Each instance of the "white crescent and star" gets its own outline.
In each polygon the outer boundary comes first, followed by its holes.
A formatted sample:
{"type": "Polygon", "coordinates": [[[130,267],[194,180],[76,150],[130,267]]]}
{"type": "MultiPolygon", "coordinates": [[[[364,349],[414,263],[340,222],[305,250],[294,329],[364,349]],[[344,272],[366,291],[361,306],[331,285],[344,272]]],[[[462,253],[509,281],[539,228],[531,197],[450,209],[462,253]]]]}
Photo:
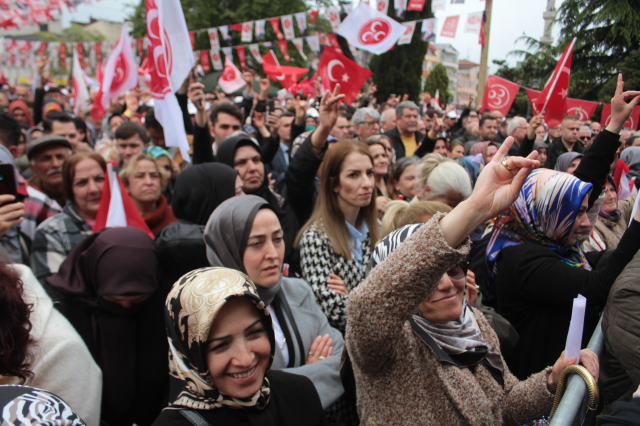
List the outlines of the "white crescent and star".
{"type": "Polygon", "coordinates": [[[329,62],[327,69],[329,79],[333,82],[337,82],[338,80],[334,78],[332,72],[334,67],[338,65],[340,65],[343,69],[344,71],[344,66],[341,61],[334,59],[329,62]]]}

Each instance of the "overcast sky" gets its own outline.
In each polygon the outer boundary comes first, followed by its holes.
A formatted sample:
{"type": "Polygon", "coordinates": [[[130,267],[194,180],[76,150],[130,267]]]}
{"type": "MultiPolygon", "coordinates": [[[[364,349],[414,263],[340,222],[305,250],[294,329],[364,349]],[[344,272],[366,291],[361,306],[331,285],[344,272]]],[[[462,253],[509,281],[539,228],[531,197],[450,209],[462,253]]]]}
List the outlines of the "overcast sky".
{"type": "MultiPolygon", "coordinates": [[[[520,43],[516,44],[516,39],[524,33],[538,39],[542,36],[544,28],[543,12],[546,10],[547,0],[494,0],[489,49],[489,61],[492,73],[498,68],[491,63],[491,59],[507,59],[511,65],[515,65],[518,58],[506,56],[510,51],[525,47],[520,43]]],[[[455,39],[446,37],[438,37],[437,43],[450,43],[460,52],[460,59],[467,59],[473,62],[480,62],[481,47],[478,43],[478,36],[474,34],[465,34],[463,29],[467,14],[484,10],[485,2],[478,0],[465,0],[465,4],[450,4],[452,0],[446,0],[447,4],[445,10],[436,12],[439,30],[447,16],[461,15],[455,39]]],[[[131,13],[132,9],[126,6],[131,3],[135,3],[139,0],[102,0],[98,2],[94,1],[93,5],[80,5],[74,15],[64,11],[63,20],[66,27],[71,20],[83,22],[88,21],[90,16],[99,19],[105,19],[115,21],[122,21],[131,13]]],[[[554,44],[558,40],[559,28],[557,23],[554,27],[554,44]]],[[[556,0],[556,10],[561,4],[563,0],[556,0]]]]}

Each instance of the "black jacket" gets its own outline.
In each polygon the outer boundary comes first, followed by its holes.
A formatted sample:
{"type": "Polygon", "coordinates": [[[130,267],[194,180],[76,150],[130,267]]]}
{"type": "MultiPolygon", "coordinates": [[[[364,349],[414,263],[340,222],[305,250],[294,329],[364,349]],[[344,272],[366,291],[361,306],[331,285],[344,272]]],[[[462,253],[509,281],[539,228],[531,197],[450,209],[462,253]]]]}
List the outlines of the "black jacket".
{"type": "MultiPolygon", "coordinates": [[[[557,161],[557,158],[564,153],[569,152],[563,143],[561,137],[557,137],[550,145],[548,151],[548,157],[544,167],[550,169],[554,169],[557,161]]],[[[584,145],[578,140],[574,146],[574,152],[580,153],[584,153],[584,145]]]]}
{"type": "MultiPolygon", "coordinates": [[[[416,142],[418,146],[414,154],[416,156],[421,157],[433,151],[435,145],[435,141],[430,139],[429,137],[416,130],[415,134],[416,142]]],[[[395,150],[396,161],[406,156],[405,148],[399,131],[396,127],[383,134],[391,139],[393,149],[395,150]]]]}

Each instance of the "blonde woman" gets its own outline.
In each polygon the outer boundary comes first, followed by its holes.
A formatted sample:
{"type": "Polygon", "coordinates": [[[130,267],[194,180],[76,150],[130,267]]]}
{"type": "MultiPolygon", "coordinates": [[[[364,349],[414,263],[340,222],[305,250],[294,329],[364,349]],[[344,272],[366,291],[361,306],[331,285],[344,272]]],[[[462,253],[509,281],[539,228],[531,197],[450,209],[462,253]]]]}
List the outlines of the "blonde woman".
{"type": "Polygon", "coordinates": [[[423,194],[418,196],[421,201],[440,201],[454,208],[462,201],[466,199],[471,195],[472,189],[471,182],[468,174],[465,169],[456,162],[439,154],[434,153],[424,156],[417,168],[417,177],[415,183],[415,187],[423,190],[423,194]]]}

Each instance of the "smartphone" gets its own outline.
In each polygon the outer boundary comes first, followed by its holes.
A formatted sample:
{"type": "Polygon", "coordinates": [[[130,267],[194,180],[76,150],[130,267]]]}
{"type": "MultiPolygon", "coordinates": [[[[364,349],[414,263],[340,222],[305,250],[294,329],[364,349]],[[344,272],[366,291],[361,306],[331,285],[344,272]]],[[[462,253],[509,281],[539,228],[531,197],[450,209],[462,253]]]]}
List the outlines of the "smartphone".
{"type": "Polygon", "coordinates": [[[15,175],[14,166],[8,163],[0,163],[0,195],[9,194],[15,196],[15,201],[13,202],[18,202],[17,185],[15,175]]]}

